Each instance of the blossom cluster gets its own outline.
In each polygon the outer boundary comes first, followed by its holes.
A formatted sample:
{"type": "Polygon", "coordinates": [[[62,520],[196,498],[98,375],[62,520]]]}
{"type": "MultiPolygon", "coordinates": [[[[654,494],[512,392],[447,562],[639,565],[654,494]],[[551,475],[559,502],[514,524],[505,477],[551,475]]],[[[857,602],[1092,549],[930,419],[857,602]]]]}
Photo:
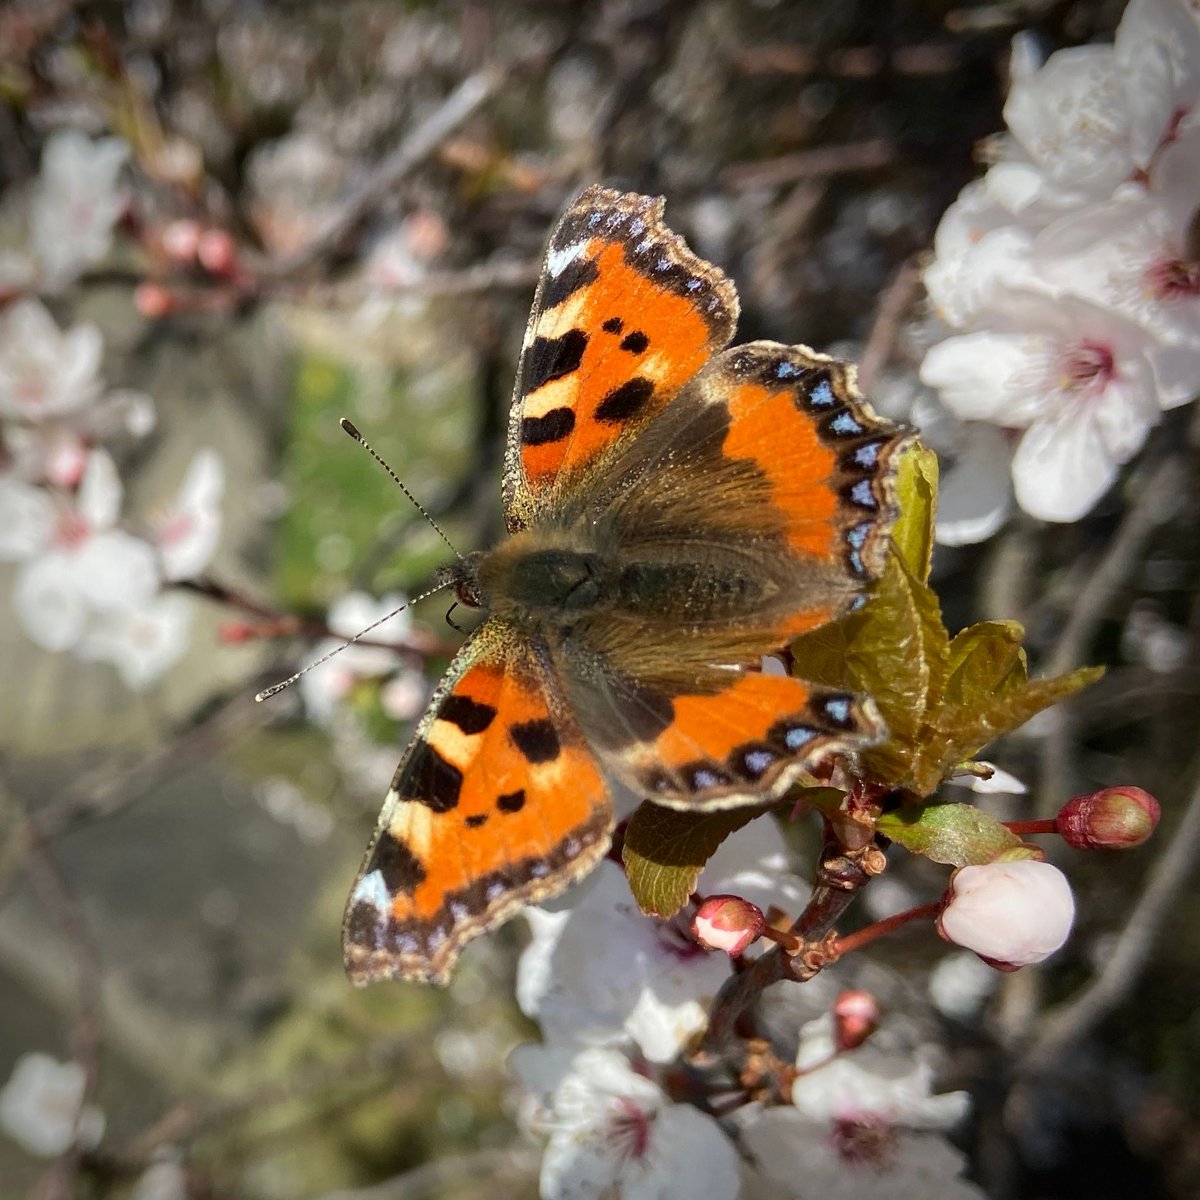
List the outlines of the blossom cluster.
{"type": "MultiPolygon", "coordinates": [[[[710,1005],[733,970],[726,954],[707,952],[692,938],[687,910],[668,923],[640,914],[619,865],[605,860],[584,883],[550,906],[526,910],[532,938],[518,965],[518,1002],[541,1027],[543,1044],[517,1047],[510,1063],[526,1095],[521,1109],[526,1126],[549,1137],[539,1178],[543,1200],[573,1200],[607,1194],[658,1199],[785,1194],[795,1178],[812,1179],[814,1194],[854,1197],[897,1194],[906,1184],[926,1195],[971,1200],[982,1194],[960,1177],[964,1162],[941,1133],[966,1113],[966,1093],[936,1094],[929,1046],[866,1047],[846,1056],[833,1018],[833,982],[821,977],[806,985],[800,1004],[812,1006],[802,1030],[789,1106],[744,1105],[726,1120],[669,1094],[670,1064],[705,1032],[710,1005]]],[[[808,890],[793,870],[779,827],[758,819],[725,841],[703,870],[699,886],[704,894],[734,894],[751,904],[799,907],[808,890]]]]}
{"type": "Polygon", "coordinates": [[[998,529],[1009,508],[1008,472],[994,469],[1009,463],[1016,502],[1027,512],[1046,521],[1070,522],[1084,516],[1109,488],[1164,412],[1196,398],[1200,376],[1200,249],[1194,221],[1200,204],[1200,11],[1184,0],[1130,0],[1112,45],[1086,45],[1057,51],[1041,64],[1033,37],[1025,33],[1014,39],[1005,132],[990,145],[990,169],[964,189],[940,223],[924,284],[946,335],[927,351],[919,373],[954,416],[969,423],[963,441],[976,494],[972,519],[938,531],[944,542],[980,541],[998,529]]]}
{"type": "Polygon", "coordinates": [[[0,265],[2,284],[23,294],[0,312],[0,560],[15,563],[11,602],[24,633],[40,647],[113,664],[128,687],[144,689],[184,653],[193,613],[193,600],[167,587],[196,576],[210,560],[219,538],[223,465],[213,450],[197,451],[172,502],[135,523],[122,514],[123,488],[116,462],[105,443],[120,438],[143,438],[155,427],[155,404],[143,393],[107,387],[100,372],[105,345],[99,327],[84,321],[63,329],[35,291],[55,292],[108,252],[114,225],[126,202],[119,175],[129,149],[117,138],[94,141],[77,131],[63,131],[48,138],[29,213],[31,253],[22,260],[10,255],[0,265]]]}

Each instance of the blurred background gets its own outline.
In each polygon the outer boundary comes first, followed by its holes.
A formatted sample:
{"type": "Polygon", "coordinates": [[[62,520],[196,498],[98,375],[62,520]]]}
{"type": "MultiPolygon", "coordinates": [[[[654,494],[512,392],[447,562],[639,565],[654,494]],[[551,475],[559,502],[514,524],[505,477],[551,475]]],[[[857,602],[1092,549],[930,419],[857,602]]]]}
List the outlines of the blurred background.
{"type": "MultiPolygon", "coordinates": [[[[801,342],[863,362],[863,387],[890,416],[921,421],[917,365],[931,338],[919,273],[941,215],[986,158],[986,139],[1001,128],[1011,38],[1030,28],[1048,50],[1112,38],[1123,4],[1061,0],[953,4],[939,0],[233,3],[228,0],[30,1],[0,8],[0,389],[5,397],[0,571],[0,1194],[109,1197],[472,1196],[535,1196],[538,1145],[517,1130],[504,1057],[535,1032],[511,1000],[521,922],[470,946],[448,991],[396,985],[356,992],[343,977],[338,932],[344,899],[408,732],[455,643],[440,598],[399,617],[361,645],[262,706],[253,695],[427,586],[446,549],[383,473],[336,426],[351,418],[464,552],[501,530],[498,471],[513,373],[546,235],[565,202],[592,180],[667,197],[666,221],[735,280],[743,303],[739,337],[801,342]],[[68,518],[44,498],[55,488],[78,499],[68,518]],[[132,588],[143,600],[131,611],[113,599],[132,588]],[[32,395],[45,419],[20,419],[32,395]]],[[[1187,409],[1170,414],[1117,486],[1080,522],[1048,526],[1019,513],[978,543],[938,548],[934,577],[951,629],[988,617],[1024,622],[1033,673],[1103,662],[1102,683],[988,753],[1031,787],[1002,816],[1053,812],[1072,792],[1136,782],[1163,801],[1160,835],[1138,854],[1061,859],[1080,895],[1077,935],[1046,969],[1010,976],[962,1012],[939,1010],[926,985],[944,949],[917,932],[871,951],[946,1045],[945,1083],[974,1093],[973,1119],[956,1135],[976,1178],[994,1197],[1189,1197],[1200,1193],[1200,912],[1178,823],[1197,786],[1197,563],[1195,463],[1187,409]],[[1013,1057],[1064,1010],[1077,1025],[1050,1073],[1013,1100],[1013,1057]]],[[[919,865],[893,883],[917,902],[937,893],[919,865]]]]}

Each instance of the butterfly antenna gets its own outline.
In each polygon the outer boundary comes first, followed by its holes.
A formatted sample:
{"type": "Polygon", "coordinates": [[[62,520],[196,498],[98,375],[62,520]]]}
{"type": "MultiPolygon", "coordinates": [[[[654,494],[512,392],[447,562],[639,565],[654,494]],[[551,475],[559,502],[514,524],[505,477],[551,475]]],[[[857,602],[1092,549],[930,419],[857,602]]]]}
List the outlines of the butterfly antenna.
{"type": "Polygon", "coordinates": [[[422,515],[460,561],[462,556],[433,518],[423,506],[412,494],[404,483],[381,456],[373,448],[349,419],[342,417],[340,421],[341,428],[355,441],[367,451],[385,471],[422,515]]]}
{"type": "Polygon", "coordinates": [[[366,635],[410,606],[435,594],[451,584],[448,580],[411,599],[372,623],[358,633],[288,678],[256,694],[255,698],[256,702],[262,702],[284,690],[310,671],[361,640],[366,635]]]}

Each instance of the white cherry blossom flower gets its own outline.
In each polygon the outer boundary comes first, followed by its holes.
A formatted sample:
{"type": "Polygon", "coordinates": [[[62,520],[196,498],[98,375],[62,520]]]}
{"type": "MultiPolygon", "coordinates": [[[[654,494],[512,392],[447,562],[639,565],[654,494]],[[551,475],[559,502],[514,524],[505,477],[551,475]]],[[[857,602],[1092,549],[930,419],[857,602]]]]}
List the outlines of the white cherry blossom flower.
{"type": "MultiPolygon", "coordinates": [[[[347,646],[346,641],[387,615],[404,603],[403,598],[392,593],[377,600],[363,592],[351,592],[340,597],[331,605],[327,618],[329,628],[343,637],[322,640],[314,650],[317,658],[345,646],[332,660],[302,676],[298,683],[309,718],[319,724],[326,725],[333,721],[339,706],[351,693],[360,680],[387,676],[396,670],[398,665],[396,653],[385,646],[354,643],[347,646]]],[[[407,608],[367,637],[371,639],[401,637],[411,628],[411,615],[407,608]]]]}
{"type": "Polygon", "coordinates": [[[509,1061],[525,1087],[539,1098],[537,1107],[528,1120],[533,1129],[550,1133],[538,1183],[542,1200],[599,1200],[610,1195],[632,1200],[734,1200],[739,1190],[738,1155],[717,1121],[689,1105],[672,1103],[653,1081],[636,1072],[623,1054],[593,1047],[575,1054],[526,1044],[515,1049],[509,1061]]]}
{"type": "Polygon", "coordinates": [[[1086,297],[1131,319],[1164,345],[1190,351],[1172,362],[1170,370],[1159,369],[1159,404],[1165,409],[1190,401],[1200,390],[1200,253],[1194,244],[1193,226],[1200,203],[1200,131],[1199,126],[1163,151],[1158,174],[1159,188],[1152,194],[1139,187],[1124,188],[1104,204],[1091,206],[1051,225],[1036,240],[1032,250],[1046,279],[1058,289],[1086,297]]]}
{"type": "Polygon", "coordinates": [[[1200,97],[1200,14],[1188,0],[1131,0],[1124,12],[1114,38],[1114,59],[1126,92],[1130,112],[1129,139],[1131,158],[1140,169],[1151,171],[1157,154],[1183,126],[1194,120],[1200,97]]]}
{"type": "Polygon", "coordinates": [[[809,1119],[817,1122],[834,1120],[884,1123],[914,1129],[948,1129],[963,1119],[970,1105],[967,1092],[934,1093],[933,1072],[926,1049],[918,1049],[916,1053],[901,1055],[870,1042],[852,1053],[836,1054],[835,1022],[829,1013],[803,1025],[795,1064],[801,1073],[793,1085],[791,1100],[796,1110],[809,1119]]]}
{"type": "MultiPolygon", "coordinates": [[[[706,1026],[708,1006],[732,968],[724,955],[703,950],[687,931],[690,915],[686,911],[668,923],[640,914],[621,868],[606,860],[566,900],[550,906],[525,910],[533,935],[518,966],[517,999],[524,1013],[538,1020],[548,1040],[568,1044],[605,1044],[632,1038],[650,1062],[668,1062],[706,1026]]],[[[772,821],[759,819],[727,839],[704,868],[697,888],[701,894],[736,894],[764,908],[774,904],[797,909],[808,892],[790,870],[781,832],[772,821]]]]}
{"type": "Polygon", "coordinates": [[[45,281],[51,285],[66,283],[106,255],[111,245],[113,228],[127,204],[127,197],[118,180],[130,150],[122,139],[111,137],[94,141],[78,130],[62,130],[51,135],[44,146],[38,182],[31,203],[31,237],[42,264],[45,281]]]}
{"type": "Polygon", "coordinates": [[[958,868],[952,877],[947,902],[936,923],[942,936],[996,965],[1013,968],[1042,961],[1065,944],[1074,920],[1074,902],[1070,886],[1062,872],[1047,862],[1024,860],[958,868]]]}
{"type": "Polygon", "coordinates": [[[784,1188],[787,1196],[809,1195],[827,1200],[891,1200],[905,1196],[927,1200],[986,1200],[984,1192],[962,1177],[966,1159],[940,1134],[914,1131],[880,1122],[815,1122],[791,1108],[749,1109],[739,1122],[742,1144],[766,1179],[784,1188]]]}
{"type": "Polygon", "coordinates": [[[1117,314],[1077,297],[1011,292],[994,298],[990,328],[951,337],[929,349],[920,369],[921,380],[938,389],[945,404],[963,419],[988,421],[1025,431],[1013,457],[1012,470],[1018,504],[1033,515],[1051,521],[1074,521],[1086,513],[1114,481],[1119,467],[1134,455],[1159,417],[1158,347],[1145,331],[1117,314]]]}
{"type": "Polygon", "coordinates": [[[126,685],[133,690],[144,690],[155,682],[182,657],[186,650],[195,610],[192,598],[175,592],[161,593],[141,606],[121,609],[100,614],[90,623],[75,650],[85,660],[109,662],[116,667],[126,685]]]}
{"type": "Polygon", "coordinates": [[[24,514],[27,525],[22,566],[14,590],[15,610],[29,638],[50,651],[70,649],[80,641],[92,613],[115,614],[147,605],[159,587],[154,551],[148,544],[116,527],[122,492],[116,468],[106,451],[94,450],[73,503],[65,500],[56,504],[49,496],[30,485],[11,480],[0,493],[0,505],[24,514]]]}
{"type": "Polygon", "coordinates": [[[82,1106],[85,1088],[85,1072],[78,1062],[60,1062],[45,1053],[28,1052],[18,1060],[9,1079],[0,1092],[0,1129],[33,1155],[49,1158],[62,1154],[77,1139],[84,1146],[96,1145],[103,1133],[105,1122],[103,1113],[92,1105],[82,1106]]]}
{"type": "Polygon", "coordinates": [[[0,417],[32,424],[71,414],[96,401],[103,385],[98,374],[103,348],[102,336],[95,326],[84,322],[63,332],[40,301],[26,299],[15,302],[0,315],[0,417]]]}
{"type": "Polygon", "coordinates": [[[224,489],[224,466],[219,454],[206,448],[198,452],[192,460],[175,499],[168,510],[155,523],[155,543],[158,550],[164,579],[174,581],[195,578],[210,562],[220,535],[221,522],[220,503],[224,489]]]}

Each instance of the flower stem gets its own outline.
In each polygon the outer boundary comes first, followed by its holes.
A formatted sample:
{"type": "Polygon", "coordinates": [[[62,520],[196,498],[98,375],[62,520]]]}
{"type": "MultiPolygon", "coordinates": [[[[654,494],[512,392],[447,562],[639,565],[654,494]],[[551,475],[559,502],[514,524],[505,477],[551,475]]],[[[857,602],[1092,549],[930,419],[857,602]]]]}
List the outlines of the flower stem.
{"type": "Polygon", "coordinates": [[[942,901],[938,900],[906,910],[883,919],[845,936],[837,938],[836,949],[839,956],[861,948],[881,936],[914,920],[935,917],[942,908],[942,901]]]}
{"type": "Polygon", "coordinates": [[[1057,832],[1056,823],[1053,818],[1045,819],[1032,819],[1020,821],[1007,821],[1001,823],[1011,832],[1019,835],[1057,832]]]}

